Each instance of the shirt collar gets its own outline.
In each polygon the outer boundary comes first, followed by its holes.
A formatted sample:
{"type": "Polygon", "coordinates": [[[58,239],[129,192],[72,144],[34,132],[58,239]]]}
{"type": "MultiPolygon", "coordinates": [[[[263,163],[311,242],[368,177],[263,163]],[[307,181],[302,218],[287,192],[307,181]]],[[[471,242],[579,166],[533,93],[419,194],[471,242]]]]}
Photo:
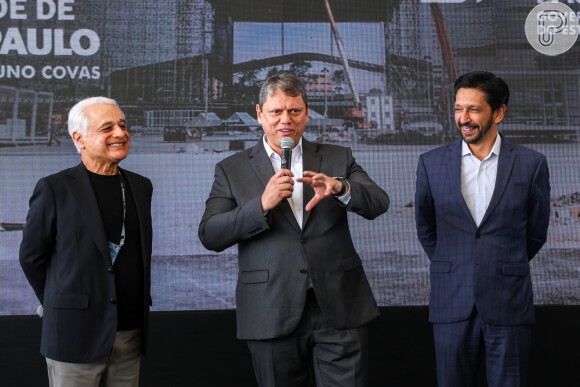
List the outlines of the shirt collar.
{"type": "MultiPolygon", "coordinates": [[[[490,153],[486,158],[487,159],[492,154],[499,156],[501,147],[501,137],[499,133],[498,134],[495,141],[490,153]]],[[[471,155],[472,153],[468,145],[465,141],[466,140],[462,140],[462,151],[461,155],[464,156],[471,155]]]]}
{"type": "MultiPolygon", "coordinates": [[[[266,151],[269,158],[276,157],[279,159],[280,157],[270,146],[267,142],[266,140],[266,136],[264,133],[263,140],[263,145],[266,151]]],[[[294,156],[302,153],[301,149],[302,143],[302,137],[300,137],[300,139],[298,143],[293,149],[292,155],[294,156]]]]}

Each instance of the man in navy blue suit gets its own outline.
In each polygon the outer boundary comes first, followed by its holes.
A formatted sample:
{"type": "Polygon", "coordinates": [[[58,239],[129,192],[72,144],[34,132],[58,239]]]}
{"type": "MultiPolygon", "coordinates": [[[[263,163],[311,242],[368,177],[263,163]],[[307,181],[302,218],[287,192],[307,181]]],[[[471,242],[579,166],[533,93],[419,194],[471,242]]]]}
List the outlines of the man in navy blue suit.
{"type": "Polygon", "coordinates": [[[416,201],[416,222],[418,238],[430,261],[430,276],[431,286],[429,319],[433,324],[439,386],[475,386],[481,348],[485,356],[488,386],[526,386],[531,337],[531,325],[534,321],[533,297],[529,263],[546,241],[550,210],[550,188],[548,168],[545,156],[528,148],[514,144],[497,130],[504,117],[509,99],[509,88],[502,79],[488,72],[472,72],[461,76],[455,82],[455,119],[461,139],[421,155],[417,166],[416,201]]]}

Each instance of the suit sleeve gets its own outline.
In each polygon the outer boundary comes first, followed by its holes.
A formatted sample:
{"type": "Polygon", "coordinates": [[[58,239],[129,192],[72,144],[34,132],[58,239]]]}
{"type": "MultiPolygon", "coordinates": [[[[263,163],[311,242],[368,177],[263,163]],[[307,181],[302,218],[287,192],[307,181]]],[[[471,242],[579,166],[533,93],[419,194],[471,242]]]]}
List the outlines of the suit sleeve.
{"type": "Polygon", "coordinates": [[[219,162],[216,166],[214,180],[202,219],[199,226],[198,235],[201,242],[207,249],[214,251],[222,251],[236,244],[240,241],[251,238],[258,234],[269,229],[268,223],[262,211],[260,195],[244,203],[238,204],[233,194],[231,184],[223,167],[219,162]]]}
{"type": "Polygon", "coordinates": [[[546,159],[543,155],[534,174],[531,186],[531,191],[528,205],[527,236],[526,240],[527,244],[527,248],[528,260],[531,260],[539,251],[546,241],[550,214],[550,193],[549,172],[546,159]]]}
{"type": "Polygon", "coordinates": [[[22,268],[27,279],[34,291],[41,304],[43,303],[44,291],[46,277],[47,267],[52,256],[55,244],[56,232],[56,209],[54,199],[54,195],[50,186],[45,179],[40,179],[36,186],[29,202],[29,209],[26,220],[26,224],[23,231],[23,238],[20,246],[19,259],[22,268]]]}
{"type": "Polygon", "coordinates": [[[417,235],[420,242],[429,259],[432,259],[435,250],[437,237],[436,228],[436,217],[434,203],[424,162],[423,156],[421,156],[418,163],[416,175],[415,210],[415,215],[417,235]]]}
{"type": "Polygon", "coordinates": [[[367,219],[371,220],[384,213],[388,210],[390,203],[390,199],[386,192],[375,183],[368,175],[361,166],[357,164],[353,156],[350,148],[347,148],[348,170],[345,176],[350,186],[351,199],[347,206],[347,210],[355,213],[367,219]]]}

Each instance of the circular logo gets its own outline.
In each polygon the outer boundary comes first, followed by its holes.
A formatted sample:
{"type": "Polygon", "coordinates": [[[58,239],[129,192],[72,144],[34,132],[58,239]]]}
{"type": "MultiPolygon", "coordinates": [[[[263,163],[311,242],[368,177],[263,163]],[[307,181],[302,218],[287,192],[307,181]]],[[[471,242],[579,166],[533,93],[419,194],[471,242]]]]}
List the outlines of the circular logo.
{"type": "Polygon", "coordinates": [[[525,24],[525,32],[528,41],[533,48],[544,55],[554,56],[562,54],[571,48],[575,43],[578,37],[580,27],[576,13],[569,7],[563,3],[555,2],[549,2],[547,3],[541,3],[532,9],[527,18],[525,24]]]}

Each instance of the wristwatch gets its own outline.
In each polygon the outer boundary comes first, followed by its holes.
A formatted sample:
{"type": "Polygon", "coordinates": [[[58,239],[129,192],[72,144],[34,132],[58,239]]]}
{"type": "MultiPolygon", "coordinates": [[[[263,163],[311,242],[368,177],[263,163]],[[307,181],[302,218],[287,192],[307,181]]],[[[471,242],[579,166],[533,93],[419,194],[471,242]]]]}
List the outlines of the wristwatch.
{"type": "Polygon", "coordinates": [[[346,191],[347,187],[346,179],[343,177],[333,177],[333,179],[339,180],[341,183],[342,184],[341,189],[338,193],[333,196],[335,196],[339,197],[344,195],[346,191]]]}

